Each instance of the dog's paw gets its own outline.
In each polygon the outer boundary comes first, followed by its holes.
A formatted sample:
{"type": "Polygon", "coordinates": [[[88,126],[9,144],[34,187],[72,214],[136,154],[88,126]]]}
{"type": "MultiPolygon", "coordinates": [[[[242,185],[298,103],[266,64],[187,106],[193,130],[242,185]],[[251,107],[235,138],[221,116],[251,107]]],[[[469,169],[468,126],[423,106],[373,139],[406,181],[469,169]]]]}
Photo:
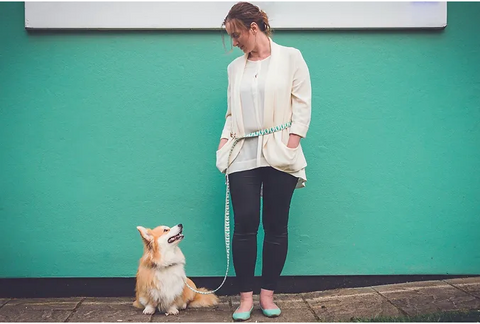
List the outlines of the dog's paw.
{"type": "Polygon", "coordinates": [[[155,307],[151,306],[152,305],[147,305],[143,311],[143,314],[150,315],[154,314],[155,312],[155,307]]]}
{"type": "Polygon", "coordinates": [[[166,316],[171,315],[175,315],[179,314],[179,310],[175,307],[170,307],[166,313],[165,314],[166,316]]]}

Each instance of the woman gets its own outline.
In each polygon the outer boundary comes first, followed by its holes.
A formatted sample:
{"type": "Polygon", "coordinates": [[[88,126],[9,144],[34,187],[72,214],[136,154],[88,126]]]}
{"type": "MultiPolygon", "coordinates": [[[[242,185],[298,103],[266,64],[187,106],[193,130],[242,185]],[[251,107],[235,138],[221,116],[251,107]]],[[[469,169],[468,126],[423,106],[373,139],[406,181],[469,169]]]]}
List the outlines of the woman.
{"type": "Polygon", "coordinates": [[[263,196],[263,207],[262,220],[265,233],[263,248],[262,281],[260,296],[260,306],[264,315],[269,317],[278,316],[281,312],[272,299],[286,258],[288,240],[287,229],[290,204],[294,189],[304,186],[306,161],[299,141],[305,137],[309,127],[311,112],[311,86],[308,68],[299,50],[274,43],[269,36],[271,32],[267,15],[257,7],[247,2],[240,2],[232,7],[223,23],[234,45],[245,53],[228,65],[228,106],[225,123],[217,153],[217,166],[220,171],[228,174],[234,217],[234,232],[232,245],[233,261],[240,291],[240,305],[233,315],[233,320],[245,320],[249,318],[253,305],[253,288],[257,249],[257,234],[260,218],[260,200],[263,196]],[[269,134],[239,140],[234,147],[235,139],[255,131],[272,128],[279,130],[269,134]]]}

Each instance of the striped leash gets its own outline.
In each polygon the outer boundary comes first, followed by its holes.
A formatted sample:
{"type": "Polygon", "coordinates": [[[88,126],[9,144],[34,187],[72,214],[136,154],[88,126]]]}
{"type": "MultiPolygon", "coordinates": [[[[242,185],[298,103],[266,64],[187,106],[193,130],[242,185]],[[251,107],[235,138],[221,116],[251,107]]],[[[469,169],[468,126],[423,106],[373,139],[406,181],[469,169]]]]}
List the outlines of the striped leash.
{"type": "Polygon", "coordinates": [[[224,227],[225,233],[226,263],[226,272],[223,280],[219,287],[214,290],[205,292],[196,290],[189,285],[185,279],[186,286],[190,289],[196,293],[201,294],[213,294],[221,288],[225,282],[228,274],[229,269],[230,251],[230,200],[229,198],[230,194],[230,190],[228,173],[228,169],[231,163],[230,158],[234,148],[239,141],[243,139],[248,138],[256,137],[269,134],[280,131],[291,126],[291,122],[287,122],[287,123],[277,126],[253,132],[241,137],[236,137],[234,133],[231,133],[231,137],[235,140],[234,141],[228,155],[228,160],[227,168],[225,172],[226,182],[225,214],[225,220],[224,227]]]}

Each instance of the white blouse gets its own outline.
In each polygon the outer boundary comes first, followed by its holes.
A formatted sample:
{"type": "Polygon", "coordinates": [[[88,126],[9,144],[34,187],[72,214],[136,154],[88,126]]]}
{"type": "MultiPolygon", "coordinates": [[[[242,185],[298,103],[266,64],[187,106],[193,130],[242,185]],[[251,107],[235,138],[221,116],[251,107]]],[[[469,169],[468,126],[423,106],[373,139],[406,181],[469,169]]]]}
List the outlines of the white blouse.
{"type": "MultiPolygon", "coordinates": [[[[240,88],[240,95],[243,112],[243,118],[245,133],[246,134],[263,129],[265,88],[266,77],[270,60],[270,56],[262,60],[255,61],[247,60],[244,71],[240,88]]],[[[268,162],[266,161],[262,151],[262,141],[259,141],[259,137],[254,137],[245,139],[241,150],[228,169],[229,173],[249,170],[260,167],[269,166],[268,162]]]]}

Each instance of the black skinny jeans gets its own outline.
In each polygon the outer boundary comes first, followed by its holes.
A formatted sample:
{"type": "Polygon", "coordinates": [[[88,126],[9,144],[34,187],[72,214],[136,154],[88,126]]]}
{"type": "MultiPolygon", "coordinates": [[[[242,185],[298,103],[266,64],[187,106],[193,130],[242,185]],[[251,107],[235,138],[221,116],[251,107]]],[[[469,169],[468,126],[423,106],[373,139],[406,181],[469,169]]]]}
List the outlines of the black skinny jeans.
{"type": "Polygon", "coordinates": [[[234,232],[232,245],[233,261],[239,287],[241,292],[253,291],[254,274],[257,252],[257,235],[260,219],[260,198],[261,186],[263,182],[263,208],[262,219],[265,235],[263,245],[262,280],[262,289],[276,290],[278,280],[285,263],[288,245],[288,223],[290,204],[294,189],[297,183],[297,178],[287,173],[282,172],[270,167],[262,167],[255,169],[233,173],[229,175],[230,189],[234,215],[234,232]]]}

